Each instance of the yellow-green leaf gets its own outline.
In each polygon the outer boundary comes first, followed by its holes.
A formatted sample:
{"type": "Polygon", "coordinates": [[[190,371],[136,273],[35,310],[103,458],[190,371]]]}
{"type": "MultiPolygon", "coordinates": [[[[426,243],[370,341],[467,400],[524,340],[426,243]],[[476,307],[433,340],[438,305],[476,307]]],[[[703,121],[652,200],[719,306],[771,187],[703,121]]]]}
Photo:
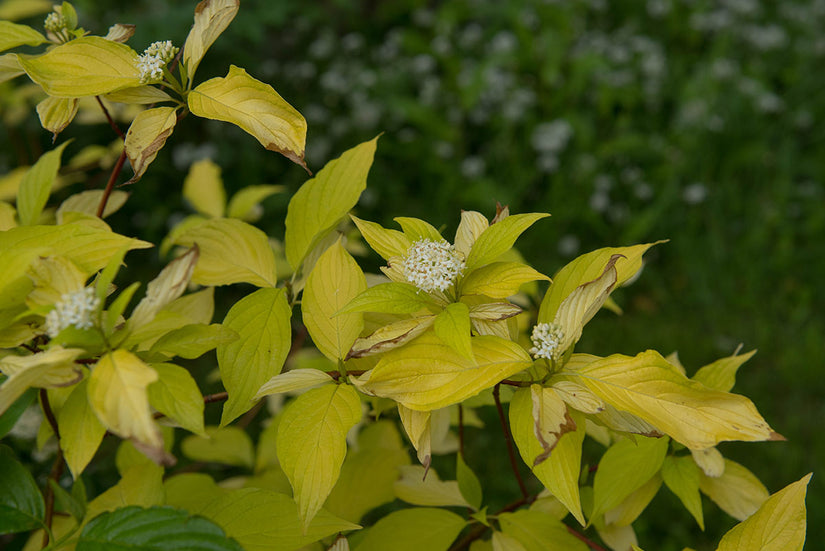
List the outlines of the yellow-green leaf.
{"type": "Polygon", "coordinates": [[[0,52],[23,45],[36,46],[48,41],[41,33],[26,25],[13,23],[9,21],[0,21],[0,52]]]}
{"type": "MultiPolygon", "coordinates": [[[[533,472],[542,483],[573,515],[581,525],[585,524],[581,506],[578,481],[581,467],[581,456],[582,444],[585,434],[585,425],[583,416],[574,411],[570,413],[578,427],[575,431],[567,432],[560,437],[553,451],[546,460],[532,467],[533,472]]],[[[535,422],[533,418],[533,404],[530,389],[519,389],[510,400],[509,415],[510,425],[513,437],[523,460],[528,466],[532,466],[537,456],[545,451],[535,435],[535,422]]]]}
{"type": "Polygon", "coordinates": [[[31,79],[41,86],[48,95],[58,97],[77,97],[101,95],[124,88],[135,87],[141,84],[137,53],[126,45],[110,41],[101,37],[87,36],[57,46],[40,56],[29,58],[20,58],[20,63],[31,79]]]}
{"type": "Polygon", "coordinates": [[[305,182],[293,196],[289,204],[286,218],[285,249],[287,259],[292,267],[297,270],[305,257],[312,249],[316,243],[329,233],[357,202],[366,185],[367,175],[372,164],[377,141],[377,137],[347,151],[338,158],[329,162],[315,177],[305,182]]]}
{"type": "Polygon", "coordinates": [[[5,54],[0,56],[0,83],[2,83],[15,78],[21,75],[25,74],[19,61],[17,54],[5,54]]]}
{"type": "Polygon", "coordinates": [[[802,551],[806,538],[806,511],[805,500],[807,489],[812,473],[810,473],[798,481],[787,486],[773,495],[750,517],[729,531],[722,539],[716,551],[736,551],[756,549],[763,551],[802,551]]]}
{"type": "Polygon", "coordinates": [[[740,521],[746,519],[758,509],[769,497],[767,489],[753,473],[745,467],[733,461],[724,459],[724,471],[721,476],[712,478],[702,474],[700,478],[700,490],[713,500],[723,511],[740,521]]]}
{"type": "Polygon", "coordinates": [[[135,25],[129,24],[122,24],[118,23],[110,26],[106,36],[103,38],[116,42],[125,43],[134,35],[135,29],[135,25]]]}
{"type": "Polygon", "coordinates": [[[74,479],[78,478],[95,454],[102,440],[106,430],[95,415],[88,401],[87,388],[87,381],[84,380],[76,386],[57,414],[57,420],[60,436],[60,446],[63,451],[65,459],[74,479]]]}
{"type": "Polygon", "coordinates": [[[427,469],[423,466],[415,465],[401,467],[401,476],[393,485],[396,497],[408,503],[419,506],[433,506],[437,507],[452,506],[473,508],[462,494],[457,481],[441,481],[434,469],[427,469]]]}
{"type": "Polygon", "coordinates": [[[157,313],[163,308],[182,295],[188,285],[195,266],[199,258],[199,249],[194,245],[189,251],[172,261],[163,269],[157,277],[148,284],[146,295],[135,308],[129,320],[132,327],[137,328],[152,321],[157,313]]]}
{"type": "Polygon", "coordinates": [[[461,452],[456,454],[456,477],[461,493],[473,509],[477,510],[481,507],[483,496],[481,483],[476,475],[466,463],[461,452]]]}
{"type": "Polygon", "coordinates": [[[89,380],[88,391],[89,402],[95,413],[108,430],[123,438],[133,438],[148,448],[163,451],[163,442],[159,429],[153,420],[147,393],[147,387],[158,379],[158,373],[134,355],[125,350],[117,350],[103,356],[96,365],[89,380]]]}
{"type": "Polygon", "coordinates": [[[655,351],[646,351],[634,357],[614,355],[590,363],[568,374],[581,376],[581,380],[598,396],[618,409],[631,413],[656,427],[690,449],[704,449],[729,440],[754,441],[782,439],[763,419],[751,401],[743,396],[709,389],[702,384],[688,379],[677,370],[655,351]]]}
{"type": "Polygon", "coordinates": [[[243,429],[236,427],[206,427],[206,434],[202,436],[188,436],[181,442],[181,449],[184,455],[190,459],[197,461],[220,463],[221,464],[251,468],[254,463],[254,453],[252,441],[243,429]]]}
{"type": "Polygon", "coordinates": [[[177,122],[176,115],[176,109],[172,107],[156,107],[139,112],[134,119],[125,137],[124,144],[128,158],[134,173],[128,183],[134,183],[142,177],[148,167],[152,163],[171,135],[177,122]]]}
{"type": "Polygon", "coordinates": [[[512,537],[519,541],[527,551],[544,551],[549,549],[561,551],[588,551],[588,546],[571,534],[562,522],[543,512],[534,510],[520,510],[513,513],[503,513],[498,516],[499,523],[504,534],[512,537]]]}
{"type": "Polygon", "coordinates": [[[285,187],[276,185],[254,185],[244,187],[233,195],[229,202],[227,210],[226,216],[230,218],[237,218],[248,222],[252,222],[258,219],[263,211],[260,207],[259,203],[271,195],[283,191],[285,187]]]}
{"type": "Polygon", "coordinates": [[[360,400],[357,393],[350,385],[327,385],[308,391],[297,398],[284,410],[278,429],[276,448],[279,461],[292,486],[302,524],[306,528],[321,507],[337,481],[347,448],[346,443],[347,432],[361,419],[362,413],[360,400]]]}
{"type": "Polygon", "coordinates": [[[561,303],[575,289],[583,284],[597,279],[603,272],[611,257],[618,254],[624,256],[616,262],[617,278],[616,286],[619,286],[637,273],[642,266],[642,256],[650,247],[664,241],[651,243],[627,247],[603,248],[578,257],[566,265],[554,276],[553,281],[545,296],[539,309],[538,322],[543,323],[552,322],[561,303]]]}
{"type": "Polygon", "coordinates": [[[41,213],[47,201],[59,169],[62,152],[70,142],[66,141],[56,148],[42,155],[35,164],[25,174],[18,190],[17,203],[18,218],[21,225],[26,226],[37,224],[41,213]]]}
{"type": "Polygon", "coordinates": [[[263,384],[280,372],[291,345],[291,333],[290,324],[291,310],[282,289],[267,289],[258,290],[234,304],[224,319],[223,325],[237,332],[241,337],[232,343],[217,346],[217,358],[223,383],[230,396],[224,407],[220,424],[224,426],[252,407],[254,398],[263,384]]]}
{"type": "Polygon", "coordinates": [[[163,504],[164,495],[162,479],[164,470],[151,463],[143,463],[132,467],[123,474],[119,482],[95,498],[88,505],[85,520],[90,520],[102,513],[132,505],[146,507],[163,504]]]}
{"type": "Polygon", "coordinates": [[[409,237],[400,231],[384,228],[376,223],[360,219],[352,215],[350,215],[362,235],[373,250],[386,260],[394,256],[400,256],[406,253],[412,244],[412,242],[409,237]]]}
{"type": "Polygon", "coordinates": [[[158,379],[148,386],[148,398],[151,406],[187,430],[200,435],[204,434],[204,404],[203,397],[193,377],[185,368],[169,363],[151,364],[151,366],[158,374],[158,379]]]}
{"type": "Polygon", "coordinates": [[[629,439],[621,439],[609,448],[602,457],[594,481],[594,501],[592,517],[596,517],[616,507],[632,493],[639,489],[659,471],[665,458],[669,443],[666,438],[647,438],[639,436],[633,441],[629,439]]]}
{"type": "Polygon", "coordinates": [[[16,209],[11,204],[0,201],[0,231],[5,231],[17,226],[16,215],[16,209]]]}
{"type": "Polygon", "coordinates": [[[303,320],[314,344],[329,359],[336,362],[340,359],[344,359],[364,326],[363,314],[358,312],[337,314],[344,306],[366,289],[366,279],[357,263],[338,240],[335,244],[326,250],[317,261],[308,278],[302,297],[302,308],[303,320]]]}
{"type": "Polygon", "coordinates": [[[691,450],[692,457],[697,466],[700,468],[705,475],[712,478],[716,478],[720,476],[724,473],[725,463],[725,459],[716,447],[699,450],[691,450]]]}
{"type": "Polygon", "coordinates": [[[135,87],[123,89],[108,93],[104,96],[106,100],[117,103],[136,104],[140,105],[145,104],[152,104],[165,102],[174,100],[171,96],[162,90],[154,86],[148,85],[144,85],[135,87]]]}
{"type": "Polygon", "coordinates": [[[451,303],[436,316],[433,328],[436,335],[447,345],[464,357],[470,360],[474,360],[472,349],[469,309],[465,303],[451,303]]]}
{"type": "MultiPolygon", "coordinates": [[[[660,473],[656,473],[645,483],[641,487],[630,494],[617,506],[604,513],[604,524],[619,527],[631,525],[641,514],[650,503],[658,492],[661,487],[663,481],[660,473]]],[[[597,518],[593,520],[597,523],[597,518]]]]}
{"type": "Polygon", "coordinates": [[[690,456],[677,457],[668,455],[662,465],[661,473],[665,484],[680,500],[697,522],[701,529],[704,530],[704,524],[701,499],[699,488],[700,473],[699,468],[690,456]]]}
{"type": "Polygon", "coordinates": [[[434,412],[412,410],[400,404],[397,404],[398,413],[404,429],[417,454],[418,460],[426,470],[431,466],[432,452],[432,416],[434,412]]]}
{"type": "Polygon", "coordinates": [[[212,218],[219,218],[223,216],[226,204],[226,194],[223,184],[220,167],[210,159],[206,158],[195,162],[191,165],[183,186],[183,195],[197,212],[212,218]]]}
{"type": "Polygon", "coordinates": [[[472,271],[462,281],[460,285],[461,294],[471,295],[476,294],[483,295],[497,299],[503,299],[516,294],[521,286],[528,282],[538,280],[549,280],[550,278],[528,266],[518,262],[496,262],[472,271]]]}
{"type": "Polygon", "coordinates": [[[466,258],[469,254],[472,247],[478,237],[489,227],[489,223],[485,216],[478,212],[474,211],[461,211],[461,220],[457,229],[454,242],[456,250],[466,258]]]}
{"type": "Polygon", "coordinates": [[[64,294],[76,292],[84,288],[88,275],[78,268],[74,263],[62,256],[41,256],[34,259],[29,268],[28,275],[32,282],[33,288],[26,298],[26,303],[31,307],[53,305],[59,302],[64,294]]]}
{"type": "Polygon", "coordinates": [[[48,350],[23,356],[8,355],[0,359],[0,371],[9,377],[0,384],[0,415],[4,412],[30,387],[44,388],[66,386],[82,380],[83,375],[81,369],[73,361],[85,351],[80,349],[66,348],[55,346],[48,350]]]}
{"type": "Polygon", "coordinates": [[[422,239],[428,239],[437,242],[445,241],[444,239],[435,227],[420,219],[408,217],[397,217],[392,219],[401,226],[404,233],[411,241],[416,241],[422,239]]]}
{"type": "Polygon", "coordinates": [[[695,373],[692,379],[700,382],[712,389],[724,392],[728,392],[734,387],[736,374],[739,368],[757,352],[754,350],[748,353],[722,358],[701,368],[695,373]]]}
{"type": "Polygon", "coordinates": [[[42,127],[53,134],[53,139],[69,125],[76,115],[78,108],[78,100],[75,98],[58,98],[49,96],[38,104],[36,108],[40,121],[42,127]]]}
{"type": "Polygon", "coordinates": [[[364,290],[345,304],[339,311],[341,314],[363,312],[369,312],[399,314],[409,314],[417,312],[430,306],[436,306],[433,300],[428,293],[421,293],[419,289],[408,283],[391,282],[379,284],[364,290]]]}
{"type": "Polygon", "coordinates": [[[530,467],[534,467],[547,459],[551,454],[563,434],[576,430],[577,426],[568,411],[567,405],[553,388],[546,388],[534,383],[530,388],[532,407],[532,414],[534,425],[534,435],[541,445],[543,450],[534,460],[530,467]]]}
{"type": "Polygon", "coordinates": [[[183,56],[183,62],[187,72],[188,80],[192,80],[199,64],[206,52],[218,37],[228,26],[234,18],[239,8],[239,0],[202,0],[196,7],[194,17],[194,24],[185,42],[183,56]]]}
{"type": "Polygon", "coordinates": [[[325,372],[317,369],[306,368],[304,369],[296,369],[276,375],[262,386],[255,396],[256,400],[268,395],[304,390],[326,384],[333,383],[334,379],[325,372]]]}
{"type": "Polygon", "coordinates": [[[246,282],[261,287],[275,287],[277,283],[275,257],[266,235],[260,230],[239,220],[231,219],[212,219],[187,230],[176,239],[177,244],[185,246],[198,245],[200,249],[200,258],[192,277],[193,282],[204,285],[228,285],[233,283],[246,282]]]}
{"type": "MultiPolygon", "coordinates": [[[[64,224],[63,216],[71,212],[76,212],[91,216],[95,216],[102,197],[104,192],[103,190],[86,190],[72,195],[65,200],[61,204],[56,213],[58,224],[64,224]]],[[[109,196],[102,217],[105,218],[117,211],[124,205],[129,196],[128,192],[117,190],[113,190],[109,196]]]]}
{"type": "Polygon", "coordinates": [[[509,216],[490,226],[479,235],[467,256],[466,265],[467,272],[473,269],[494,261],[510,249],[521,234],[538,220],[551,215],[544,213],[526,213],[509,216]]]}
{"type": "Polygon", "coordinates": [[[383,517],[367,531],[365,536],[354,546],[354,551],[385,551],[389,549],[396,551],[446,551],[467,523],[458,514],[442,509],[420,508],[405,509],[393,512],[383,517]]]}
{"type": "Polygon", "coordinates": [[[356,339],[345,359],[364,357],[397,348],[417,337],[433,325],[435,317],[434,315],[428,315],[397,321],[381,327],[367,337],[356,339]]]}
{"type": "Polygon", "coordinates": [[[188,98],[188,106],[194,115],[206,118],[228,122],[236,125],[257,139],[266,149],[280,153],[299,165],[306,167],[304,160],[304,153],[306,137],[306,122],[303,116],[280,96],[271,86],[249,76],[244,69],[231,65],[227,77],[216,77],[201,84],[190,92],[188,98]]]}
{"type": "Polygon", "coordinates": [[[531,366],[532,361],[525,351],[516,343],[492,336],[481,336],[472,338],[473,361],[464,357],[447,345],[433,333],[425,333],[413,341],[384,355],[370,374],[369,379],[363,386],[375,395],[390,398],[411,409],[427,411],[460,402],[531,366]]]}

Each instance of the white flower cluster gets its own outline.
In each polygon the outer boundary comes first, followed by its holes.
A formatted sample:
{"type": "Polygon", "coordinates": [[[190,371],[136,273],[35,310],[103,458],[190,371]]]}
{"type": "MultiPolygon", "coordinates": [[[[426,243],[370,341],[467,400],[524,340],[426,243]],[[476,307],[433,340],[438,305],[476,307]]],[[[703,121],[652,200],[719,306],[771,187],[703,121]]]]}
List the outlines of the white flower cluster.
{"type": "Polygon", "coordinates": [[[179,49],[173,46],[171,41],[158,41],[151,44],[138,59],[137,67],[140,72],[140,78],[142,83],[161,80],[163,76],[163,67],[174,58],[179,49]]]}
{"type": "Polygon", "coordinates": [[[534,346],[529,351],[535,359],[544,358],[555,361],[560,357],[564,351],[559,348],[564,337],[564,332],[561,326],[555,323],[539,323],[533,329],[531,336],[531,340],[534,346]]]}
{"type": "Polygon", "coordinates": [[[431,292],[435,290],[443,291],[449,288],[457,277],[462,274],[465,264],[460,254],[456,252],[454,247],[445,241],[438,242],[428,239],[421,239],[413,243],[404,258],[404,275],[408,281],[425,292],[431,292]]]}
{"type": "Polygon", "coordinates": [[[66,28],[66,23],[65,19],[62,14],[53,11],[49,13],[46,17],[44,21],[44,29],[48,32],[56,33],[66,28]]]}
{"type": "Polygon", "coordinates": [[[63,294],[53,310],[46,315],[46,330],[49,337],[53,338],[64,329],[71,326],[81,329],[87,329],[93,326],[91,315],[98,307],[100,302],[93,288],[86,288],[73,292],[63,294]]]}

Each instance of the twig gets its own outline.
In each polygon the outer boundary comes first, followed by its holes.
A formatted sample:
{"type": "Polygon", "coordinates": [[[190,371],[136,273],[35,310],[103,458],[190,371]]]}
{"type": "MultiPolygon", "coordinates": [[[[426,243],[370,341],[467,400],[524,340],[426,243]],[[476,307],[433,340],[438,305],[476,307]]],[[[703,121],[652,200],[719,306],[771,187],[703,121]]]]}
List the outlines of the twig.
{"type": "Polygon", "coordinates": [[[126,157],[126,150],[125,146],[119,157],[111,173],[97,210],[96,215],[98,218],[102,218],[107,203],[113,189],[116,181],[122,170],[126,157]]]}
{"type": "Polygon", "coordinates": [[[125,136],[121,129],[118,127],[116,123],[111,116],[108,110],[103,103],[99,95],[95,97],[105,116],[108,122],[111,127],[117,134],[121,139],[125,139],[125,136]]]}
{"type": "Polygon", "coordinates": [[[583,534],[579,532],[570,526],[566,526],[569,533],[583,542],[594,551],[606,551],[606,549],[588,538],[583,534]]]}
{"type": "Polygon", "coordinates": [[[500,422],[504,435],[510,461],[511,467],[519,486],[523,498],[527,498],[529,494],[527,490],[518,468],[518,462],[516,457],[511,434],[504,413],[500,398],[500,383],[495,385],[493,391],[493,395],[500,422]]]}
{"type": "MultiPolygon", "coordinates": [[[[41,402],[45,416],[58,442],[58,447],[57,454],[48,478],[58,483],[63,473],[65,464],[62,450],[60,447],[60,439],[58,427],[56,419],[50,405],[46,389],[41,388],[39,393],[41,402]]],[[[49,542],[54,512],[55,498],[53,488],[47,481],[45,492],[45,512],[44,523],[45,527],[42,540],[41,549],[47,546],[49,542]]]]}

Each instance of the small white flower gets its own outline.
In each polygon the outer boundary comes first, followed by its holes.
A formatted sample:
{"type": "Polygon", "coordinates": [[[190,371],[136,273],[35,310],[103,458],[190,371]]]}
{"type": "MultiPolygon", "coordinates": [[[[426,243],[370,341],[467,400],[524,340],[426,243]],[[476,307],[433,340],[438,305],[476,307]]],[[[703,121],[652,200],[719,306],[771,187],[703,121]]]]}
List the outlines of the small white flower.
{"type": "Polygon", "coordinates": [[[172,41],[166,40],[168,41],[157,41],[153,43],[144,51],[144,55],[155,56],[161,59],[164,64],[170,62],[176,55],[179,49],[173,46],[172,41]]]}
{"type": "Polygon", "coordinates": [[[151,44],[138,59],[137,67],[140,72],[140,77],[141,83],[146,83],[152,81],[160,81],[163,77],[163,69],[166,64],[174,58],[179,49],[173,46],[171,41],[158,41],[151,44]]]}
{"type": "Polygon", "coordinates": [[[66,28],[66,23],[65,19],[62,14],[53,11],[47,15],[44,21],[44,28],[47,32],[56,33],[66,28]]]}
{"type": "Polygon", "coordinates": [[[438,242],[428,239],[421,239],[413,243],[404,258],[404,275],[408,281],[425,292],[431,292],[435,290],[444,291],[450,287],[458,276],[462,274],[465,264],[460,254],[455,251],[455,247],[444,241],[438,242]]]}
{"type": "Polygon", "coordinates": [[[564,350],[559,349],[564,337],[564,332],[561,326],[555,323],[539,323],[533,329],[531,336],[531,340],[534,346],[529,351],[534,358],[546,358],[554,361],[561,357],[564,350]]]}
{"type": "Polygon", "coordinates": [[[63,294],[53,310],[46,315],[46,332],[52,339],[64,329],[71,326],[81,329],[91,328],[93,324],[91,314],[98,308],[100,301],[93,288],[86,288],[73,292],[63,294]]]}

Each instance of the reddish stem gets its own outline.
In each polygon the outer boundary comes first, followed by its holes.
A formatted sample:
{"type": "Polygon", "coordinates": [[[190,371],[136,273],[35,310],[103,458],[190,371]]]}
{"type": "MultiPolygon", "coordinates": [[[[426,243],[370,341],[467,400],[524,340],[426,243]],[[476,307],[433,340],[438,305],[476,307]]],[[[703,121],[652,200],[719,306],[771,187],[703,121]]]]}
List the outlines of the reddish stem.
{"type": "Polygon", "coordinates": [[[504,413],[500,398],[500,383],[495,385],[493,392],[493,396],[504,435],[512,470],[518,483],[523,498],[527,498],[529,494],[518,468],[518,462],[516,456],[511,434],[504,413]]]}
{"type": "Polygon", "coordinates": [[[107,203],[119,175],[122,170],[126,157],[126,150],[125,146],[119,157],[111,173],[96,213],[97,217],[102,218],[107,203]]]}
{"type": "MultiPolygon", "coordinates": [[[[44,414],[58,442],[58,447],[57,454],[50,473],[48,479],[53,480],[57,483],[62,475],[64,470],[64,459],[60,443],[59,431],[56,419],[50,405],[46,389],[41,388],[39,394],[41,403],[43,408],[44,414]]],[[[46,547],[49,543],[49,533],[51,529],[54,512],[55,499],[54,492],[51,485],[47,481],[45,492],[45,512],[44,523],[48,530],[44,530],[41,546],[41,549],[46,547]]]]}

